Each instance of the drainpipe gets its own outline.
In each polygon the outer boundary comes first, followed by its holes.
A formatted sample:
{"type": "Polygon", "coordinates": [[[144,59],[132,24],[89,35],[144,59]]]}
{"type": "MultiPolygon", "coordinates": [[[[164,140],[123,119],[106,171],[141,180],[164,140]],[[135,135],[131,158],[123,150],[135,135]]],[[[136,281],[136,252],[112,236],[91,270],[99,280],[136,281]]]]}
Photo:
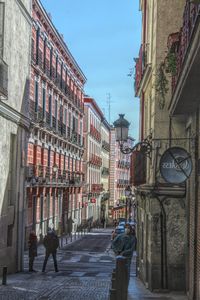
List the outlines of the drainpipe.
{"type": "Polygon", "coordinates": [[[166,213],[164,208],[163,201],[168,197],[165,197],[161,200],[157,195],[155,196],[159,203],[161,211],[160,214],[160,225],[161,243],[161,288],[163,289],[167,289],[168,287],[168,277],[167,260],[167,240],[166,227],[167,229],[166,222],[166,213]]]}
{"type": "Polygon", "coordinates": [[[198,182],[198,155],[199,143],[198,139],[199,131],[199,106],[196,113],[196,130],[195,149],[195,202],[194,206],[195,206],[194,225],[194,268],[194,281],[193,300],[197,299],[197,284],[198,286],[197,279],[197,275],[198,277],[197,270],[197,248],[198,232],[197,228],[198,224],[198,193],[199,189],[198,182]]]}

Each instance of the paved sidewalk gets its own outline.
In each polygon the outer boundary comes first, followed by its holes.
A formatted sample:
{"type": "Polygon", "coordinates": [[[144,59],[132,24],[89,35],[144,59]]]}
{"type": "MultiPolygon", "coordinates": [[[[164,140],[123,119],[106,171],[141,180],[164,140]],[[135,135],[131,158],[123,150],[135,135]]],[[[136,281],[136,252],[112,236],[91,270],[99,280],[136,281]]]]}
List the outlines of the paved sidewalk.
{"type": "Polygon", "coordinates": [[[165,293],[153,293],[151,292],[147,289],[146,288],[139,278],[135,277],[131,277],[130,279],[128,293],[128,300],[186,300],[188,299],[187,296],[182,293],[177,292],[165,293]]]}

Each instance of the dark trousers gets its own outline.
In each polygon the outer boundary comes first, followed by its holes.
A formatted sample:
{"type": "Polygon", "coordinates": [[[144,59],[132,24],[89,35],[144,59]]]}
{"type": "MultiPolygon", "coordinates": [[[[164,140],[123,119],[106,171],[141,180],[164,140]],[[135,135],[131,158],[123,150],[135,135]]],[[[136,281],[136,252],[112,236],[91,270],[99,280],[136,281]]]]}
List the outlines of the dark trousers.
{"type": "Polygon", "coordinates": [[[50,255],[51,253],[53,258],[55,271],[56,273],[58,270],[57,266],[56,251],[54,252],[50,252],[46,251],[46,253],[43,265],[42,271],[44,272],[46,267],[47,262],[50,255]]]}
{"type": "Polygon", "coordinates": [[[33,265],[35,257],[36,256],[29,256],[29,271],[33,271],[33,265]]]}

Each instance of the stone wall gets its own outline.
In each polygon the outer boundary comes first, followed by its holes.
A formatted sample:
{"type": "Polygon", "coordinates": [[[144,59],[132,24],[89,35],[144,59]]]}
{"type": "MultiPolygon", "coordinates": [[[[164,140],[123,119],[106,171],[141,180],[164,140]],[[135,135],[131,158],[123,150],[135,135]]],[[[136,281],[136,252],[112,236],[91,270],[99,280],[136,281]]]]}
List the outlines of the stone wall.
{"type": "Polygon", "coordinates": [[[26,149],[28,121],[26,117],[28,102],[29,79],[30,67],[30,59],[31,7],[31,1],[27,0],[5,0],[4,39],[3,60],[8,64],[8,99],[3,102],[0,100],[0,137],[1,135],[0,145],[0,216],[1,239],[0,244],[0,264],[4,264],[8,266],[8,271],[12,272],[23,268],[22,260],[23,254],[24,219],[25,201],[24,178],[24,169],[26,161],[26,149]]]}

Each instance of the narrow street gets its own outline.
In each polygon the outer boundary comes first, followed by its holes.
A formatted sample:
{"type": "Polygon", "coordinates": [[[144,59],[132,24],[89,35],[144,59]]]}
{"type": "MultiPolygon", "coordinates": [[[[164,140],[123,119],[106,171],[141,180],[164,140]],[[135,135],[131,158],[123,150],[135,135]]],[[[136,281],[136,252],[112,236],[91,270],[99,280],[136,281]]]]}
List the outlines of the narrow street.
{"type": "MultiPolygon", "coordinates": [[[[34,267],[37,272],[33,273],[28,272],[28,253],[25,254],[25,272],[13,274],[8,276],[6,286],[0,285],[0,300],[52,300],[56,299],[63,300],[109,300],[109,293],[112,271],[115,265],[115,259],[113,253],[109,248],[110,244],[110,229],[96,229],[86,235],[73,240],[73,242],[68,241],[69,244],[58,250],[57,257],[59,270],[58,274],[54,272],[53,261],[51,257],[47,264],[46,273],[41,272],[45,252],[42,244],[38,248],[38,255],[34,264],[34,267]]],[[[143,283],[135,276],[136,264],[136,256],[134,255],[132,260],[131,273],[128,295],[128,300],[185,300],[186,297],[178,293],[163,294],[159,293],[152,293],[144,287],[143,283]]]]}
{"type": "Polygon", "coordinates": [[[108,299],[110,284],[111,273],[114,266],[114,259],[111,253],[106,251],[109,246],[110,240],[110,230],[97,230],[84,236],[63,248],[58,250],[57,256],[59,272],[57,273],[54,272],[53,261],[51,257],[47,264],[46,273],[43,274],[41,271],[44,258],[44,249],[41,245],[38,250],[38,254],[33,267],[38,271],[35,273],[28,273],[28,255],[25,256],[25,272],[8,276],[8,282],[7,286],[1,286],[0,291],[0,299],[17,299],[63,299],[78,300],[85,299],[89,300],[100,299],[104,300],[108,299]]]}

